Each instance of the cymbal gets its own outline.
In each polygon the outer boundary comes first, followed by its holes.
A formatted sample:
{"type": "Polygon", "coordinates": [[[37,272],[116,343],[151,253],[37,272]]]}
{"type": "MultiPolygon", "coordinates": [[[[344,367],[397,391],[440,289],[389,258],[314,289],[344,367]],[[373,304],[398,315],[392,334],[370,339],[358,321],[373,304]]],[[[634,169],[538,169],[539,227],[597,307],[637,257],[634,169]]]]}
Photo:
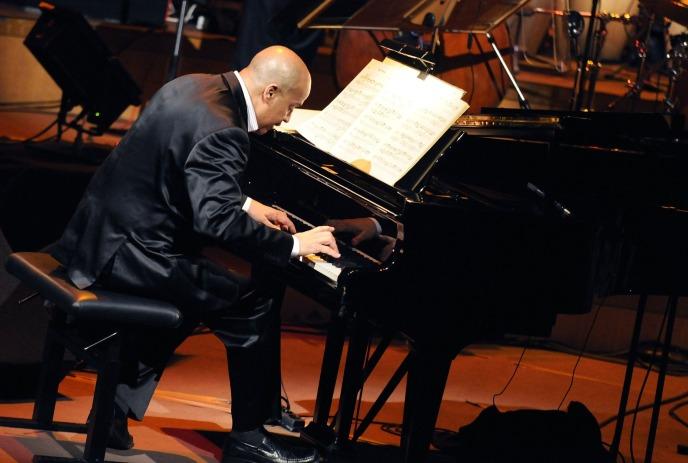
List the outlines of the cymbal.
{"type": "Polygon", "coordinates": [[[649,10],[657,15],[665,17],[684,26],[688,27],[688,0],[640,0],[649,10]]]}

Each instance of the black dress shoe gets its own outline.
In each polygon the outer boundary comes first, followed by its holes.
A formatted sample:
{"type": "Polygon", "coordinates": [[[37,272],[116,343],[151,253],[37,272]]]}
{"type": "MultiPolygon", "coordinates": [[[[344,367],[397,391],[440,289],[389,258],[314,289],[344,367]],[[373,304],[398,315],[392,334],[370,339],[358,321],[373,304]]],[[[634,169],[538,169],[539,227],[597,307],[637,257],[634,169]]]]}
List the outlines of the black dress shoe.
{"type": "Polygon", "coordinates": [[[247,438],[231,433],[227,438],[224,449],[222,463],[312,463],[320,461],[317,450],[312,448],[294,446],[280,440],[262,429],[250,432],[255,434],[247,438]]]}
{"type": "MultiPolygon", "coordinates": [[[[128,418],[126,413],[117,406],[115,405],[107,442],[106,446],[111,449],[126,450],[133,448],[134,444],[133,436],[128,431],[128,418]]],[[[90,422],[93,417],[93,408],[88,417],[87,421],[90,422]]]]}

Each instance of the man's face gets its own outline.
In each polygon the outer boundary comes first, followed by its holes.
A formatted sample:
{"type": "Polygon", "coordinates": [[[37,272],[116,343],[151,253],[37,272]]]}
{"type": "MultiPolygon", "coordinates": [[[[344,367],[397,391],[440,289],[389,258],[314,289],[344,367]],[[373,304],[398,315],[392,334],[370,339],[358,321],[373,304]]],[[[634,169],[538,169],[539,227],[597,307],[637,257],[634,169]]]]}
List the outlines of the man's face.
{"type": "Polygon", "coordinates": [[[310,92],[310,78],[300,84],[288,90],[283,89],[276,86],[267,86],[263,93],[263,101],[262,110],[257,116],[259,127],[258,133],[263,134],[270,130],[275,126],[279,125],[283,122],[288,122],[294,109],[299,107],[304,103],[310,92]]]}

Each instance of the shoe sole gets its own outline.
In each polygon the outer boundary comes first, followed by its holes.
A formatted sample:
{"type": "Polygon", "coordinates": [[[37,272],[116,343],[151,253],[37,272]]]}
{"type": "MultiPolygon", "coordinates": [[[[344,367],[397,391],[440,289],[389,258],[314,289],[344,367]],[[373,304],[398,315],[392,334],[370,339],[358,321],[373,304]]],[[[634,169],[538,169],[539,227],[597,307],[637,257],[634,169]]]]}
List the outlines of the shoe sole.
{"type": "MultiPolygon", "coordinates": [[[[256,459],[229,455],[224,457],[221,461],[223,463],[263,463],[271,461],[263,458],[257,457],[256,459]]],[[[323,462],[322,458],[320,457],[313,463],[323,462]]]]}

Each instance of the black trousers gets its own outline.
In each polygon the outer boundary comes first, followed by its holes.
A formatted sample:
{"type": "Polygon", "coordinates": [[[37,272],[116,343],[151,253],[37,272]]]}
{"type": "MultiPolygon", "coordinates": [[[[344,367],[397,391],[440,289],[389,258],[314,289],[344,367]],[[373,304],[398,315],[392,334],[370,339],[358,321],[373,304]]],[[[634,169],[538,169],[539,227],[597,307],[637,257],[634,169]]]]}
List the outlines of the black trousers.
{"type": "Polygon", "coordinates": [[[201,324],[209,328],[226,346],[228,361],[228,373],[231,389],[231,406],[234,430],[243,431],[254,429],[269,420],[280,416],[281,385],[280,364],[280,310],[284,289],[283,284],[270,278],[269,273],[254,267],[252,278],[248,278],[203,258],[185,258],[177,260],[177,267],[171,278],[155,282],[154,276],[138,274],[148,267],[135,263],[135,250],[123,248],[118,251],[112,266],[99,278],[99,285],[116,291],[127,292],[168,300],[179,307],[184,317],[182,325],[172,330],[134,329],[125,344],[121,382],[117,389],[116,404],[134,418],[142,419],[165,367],[177,347],[201,324]]]}

